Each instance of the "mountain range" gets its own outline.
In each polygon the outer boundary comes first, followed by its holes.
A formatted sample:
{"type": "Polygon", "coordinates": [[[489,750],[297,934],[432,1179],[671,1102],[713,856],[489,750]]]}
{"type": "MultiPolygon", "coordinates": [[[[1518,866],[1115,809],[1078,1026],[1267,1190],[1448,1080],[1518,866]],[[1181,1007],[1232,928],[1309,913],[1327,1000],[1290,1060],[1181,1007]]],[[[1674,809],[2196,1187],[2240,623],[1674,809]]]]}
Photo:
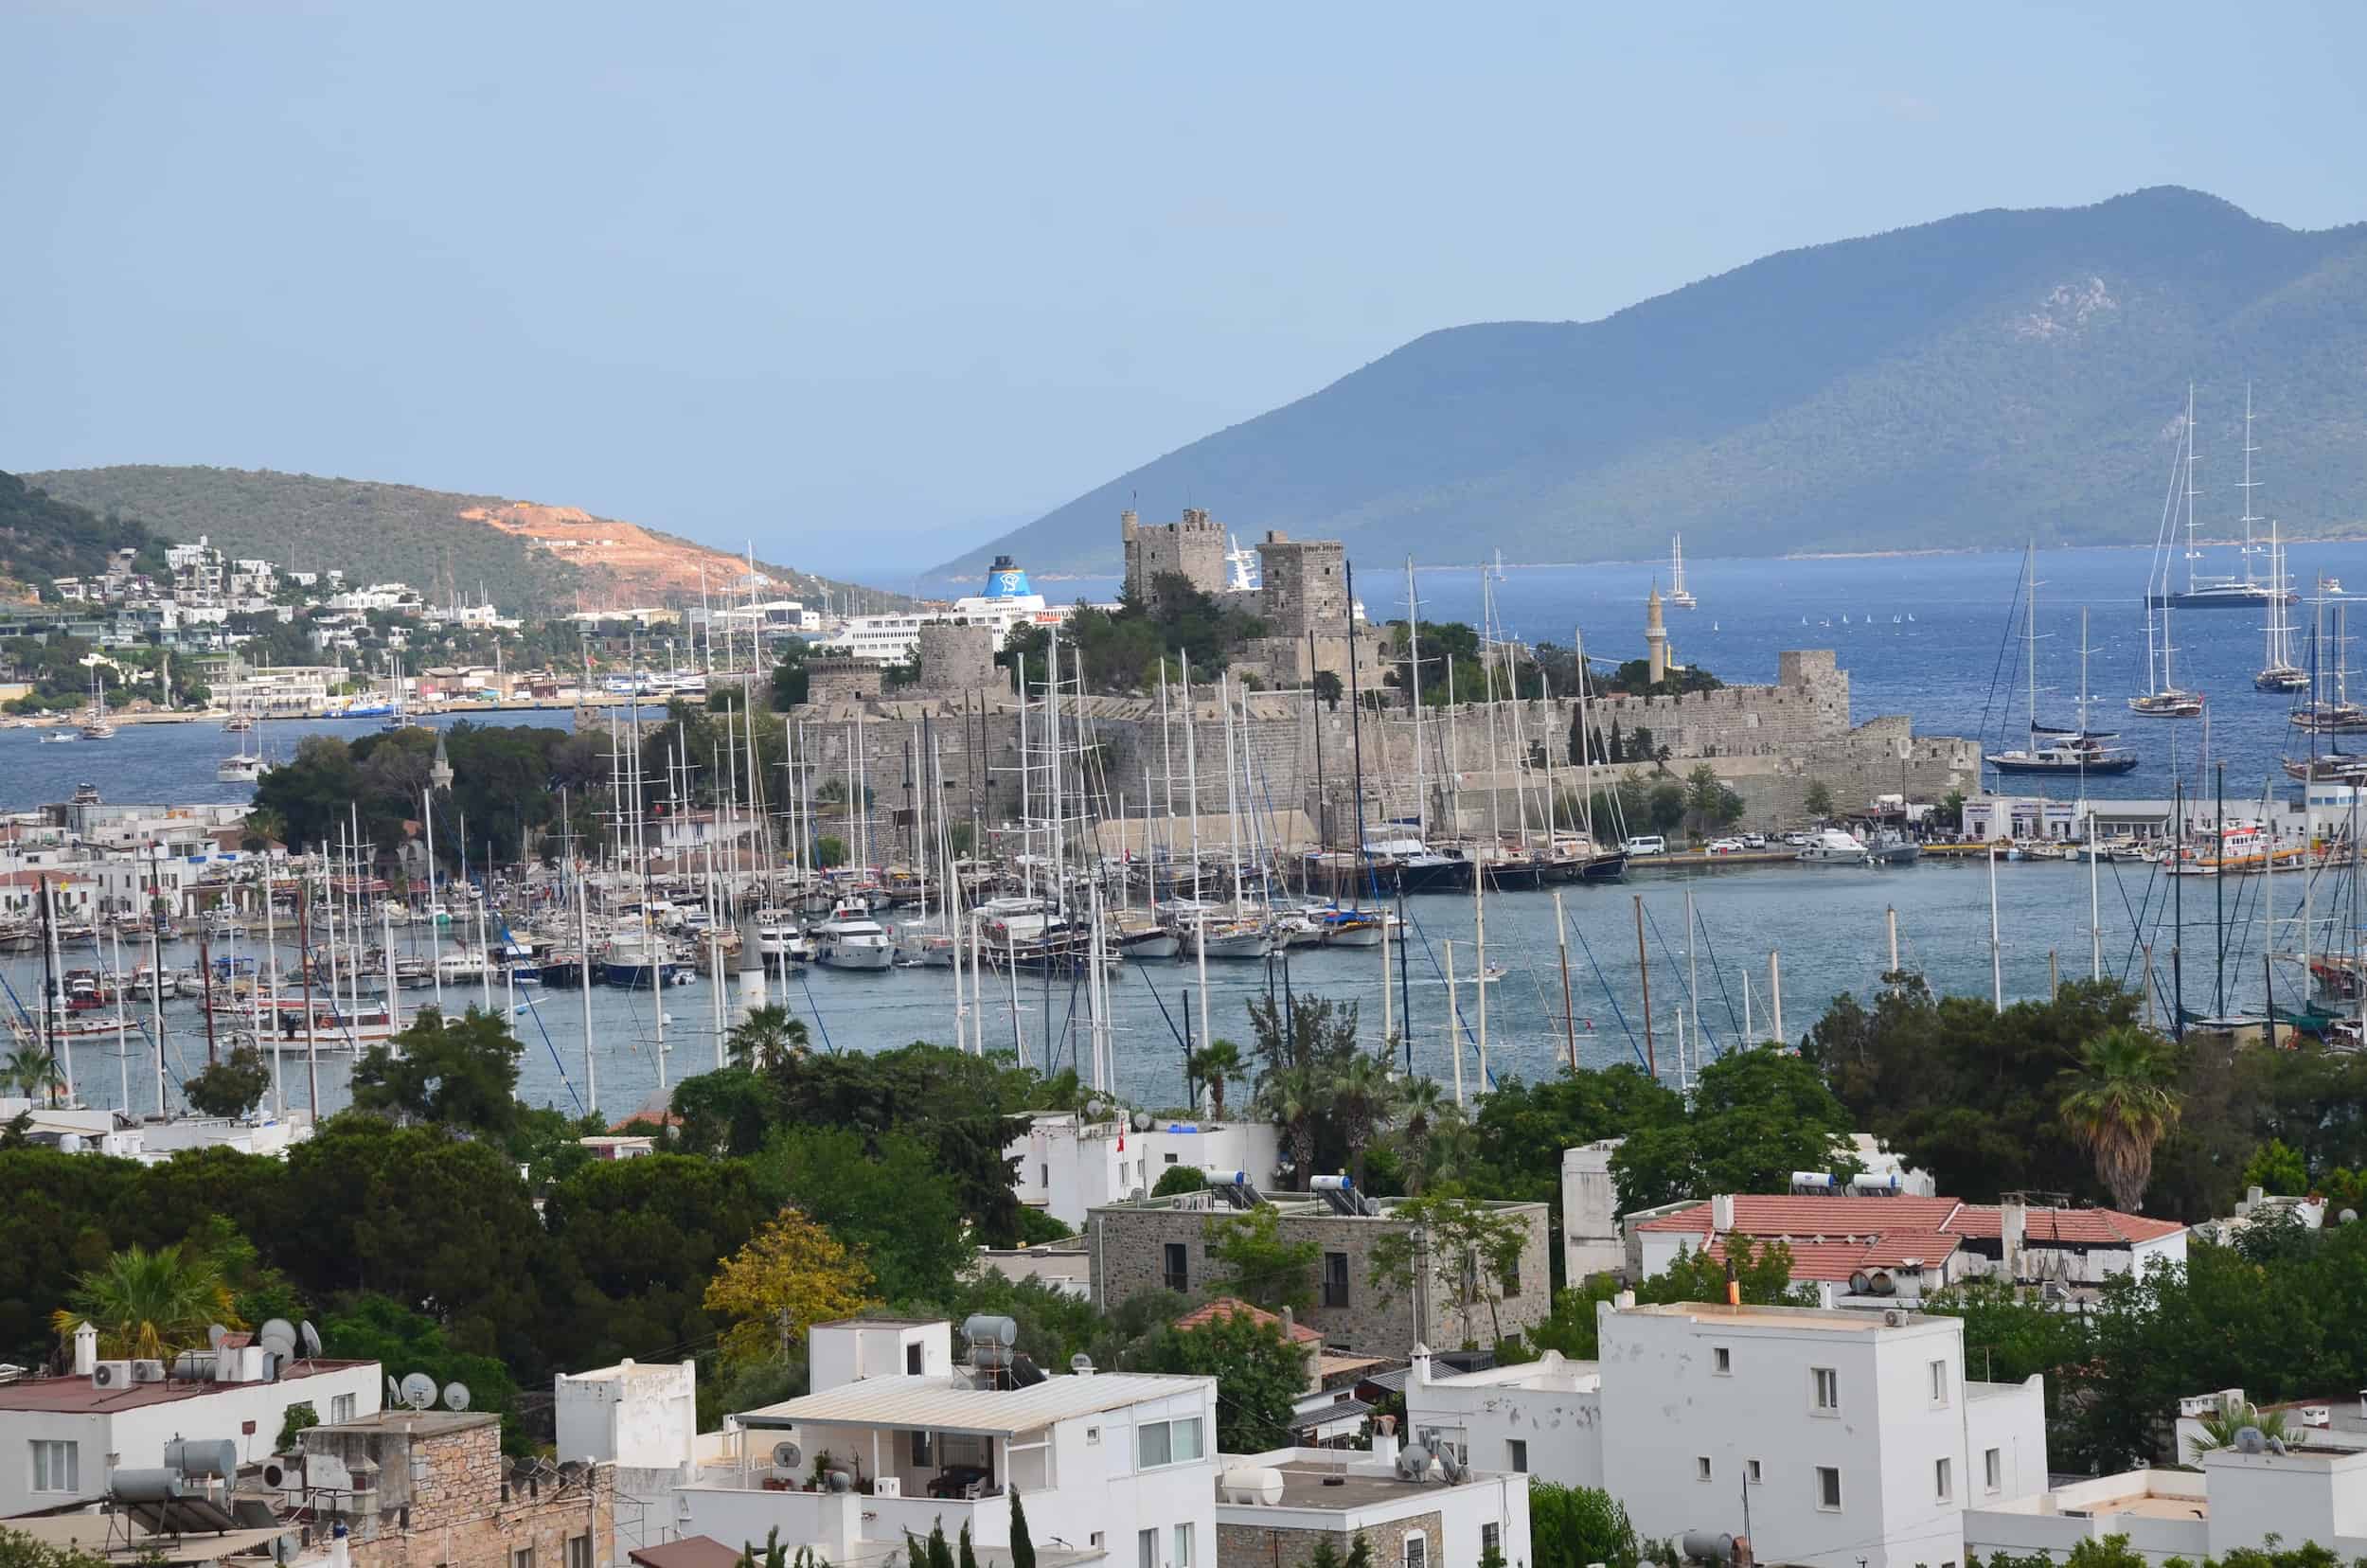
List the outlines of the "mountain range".
{"type": "MultiPolygon", "coordinates": [[[[342,569],[350,582],[402,580],[436,598],[485,594],[505,609],[542,613],[647,604],[696,603],[703,587],[719,595],[748,570],[742,558],[632,523],[599,518],[578,508],[400,485],[264,471],[134,465],[25,473],[21,478],[60,503],[86,508],[107,526],[133,519],[179,543],[205,538],[233,558],[262,558],[296,570],[342,569]]],[[[909,599],[759,561],[756,566],[790,597],[866,610],[897,609],[909,599]]]]}
{"type": "Polygon", "coordinates": [[[2157,535],[2191,381],[2197,386],[2198,515],[2224,530],[2240,515],[2244,396],[2253,390],[2257,510],[2307,537],[2354,530],[2367,508],[2367,224],[2298,232],[2194,190],[2157,187],[2080,208],[1978,211],[1896,231],[1777,254],[1590,322],[1494,322],[1432,331],[1308,396],[1161,456],[936,569],[967,580],[995,553],[1011,552],[1036,572],[1116,572],[1120,510],[1164,523],[1193,496],[1246,544],[1269,528],[1343,540],[1368,559],[1474,560],[1496,550],[1527,561],[1654,558],[1682,531],[1691,553],[1749,556],[2049,543],[2149,543],[2157,535]]]}

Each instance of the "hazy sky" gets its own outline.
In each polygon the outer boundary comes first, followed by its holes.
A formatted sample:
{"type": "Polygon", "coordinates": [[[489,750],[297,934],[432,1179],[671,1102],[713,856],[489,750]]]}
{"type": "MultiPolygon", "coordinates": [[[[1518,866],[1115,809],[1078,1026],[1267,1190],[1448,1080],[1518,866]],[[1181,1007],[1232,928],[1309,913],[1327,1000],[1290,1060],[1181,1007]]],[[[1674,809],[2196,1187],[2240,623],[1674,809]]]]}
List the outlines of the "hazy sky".
{"type": "Polygon", "coordinates": [[[0,469],[143,461],[282,468],[563,502],[889,584],[1164,451],[1310,391],[1426,330],[1481,319],[1592,317],[1766,253],[1987,206],[2078,205],[2149,184],[2185,183],[2300,228],[2365,218],[2364,7],[2018,6],[1143,5],[154,5],[0,0],[0,469]]]}

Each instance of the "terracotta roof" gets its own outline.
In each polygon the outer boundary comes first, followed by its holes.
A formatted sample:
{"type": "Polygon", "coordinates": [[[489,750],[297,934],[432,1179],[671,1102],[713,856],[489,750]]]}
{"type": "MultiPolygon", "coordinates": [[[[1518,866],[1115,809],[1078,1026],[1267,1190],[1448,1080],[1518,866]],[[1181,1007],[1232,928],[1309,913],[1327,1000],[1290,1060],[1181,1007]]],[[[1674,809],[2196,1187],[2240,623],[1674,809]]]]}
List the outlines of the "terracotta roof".
{"type": "MultiPolygon", "coordinates": [[[[1937,1270],[1957,1246],[1953,1238],[1932,1238],[1927,1233],[1918,1234],[1916,1247],[1899,1249],[1887,1246],[1882,1239],[1794,1239],[1789,1243],[1792,1260],[1789,1277],[1794,1281],[1827,1281],[1845,1284],[1853,1274],[1884,1269],[1895,1271],[1903,1267],[1903,1256],[1918,1257],[1925,1267],[1937,1270]]],[[[1713,1260],[1723,1261],[1726,1250],[1723,1241],[1713,1239],[1702,1249],[1713,1260]]]]}
{"type": "Polygon", "coordinates": [[[703,1535],[696,1535],[629,1551],[630,1560],[645,1568],[734,1568],[741,1554],[714,1538],[703,1535]]]}
{"type": "MultiPolygon", "coordinates": [[[[1175,1320],[1174,1327],[1180,1329],[1190,1329],[1223,1317],[1244,1314],[1260,1325],[1277,1326],[1282,1322],[1278,1316],[1236,1298],[1222,1297],[1212,1301],[1175,1320]]],[[[1289,1336],[1295,1344],[1321,1343],[1321,1333],[1305,1325],[1293,1322],[1289,1336]]]]}
{"type": "MultiPolygon", "coordinates": [[[[1789,1238],[1796,1256],[1804,1239],[1878,1239],[1899,1236],[1902,1254],[1936,1261],[1943,1253],[1915,1253],[1904,1238],[1909,1236],[1953,1238],[1958,1240],[1995,1239],[2001,1236],[2001,1211],[1996,1205],[1973,1205],[1949,1198],[1767,1195],[1740,1194],[1734,1196],[1735,1233],[1756,1238],[1789,1238]]],[[[2165,1238],[2188,1229],[2181,1223],[2102,1208],[2033,1207],[2026,1210],[2026,1243],[2119,1247],[2165,1238]]],[[[1713,1205],[1705,1201],[1641,1223],[1640,1231],[1711,1236],[1713,1205]]]]}

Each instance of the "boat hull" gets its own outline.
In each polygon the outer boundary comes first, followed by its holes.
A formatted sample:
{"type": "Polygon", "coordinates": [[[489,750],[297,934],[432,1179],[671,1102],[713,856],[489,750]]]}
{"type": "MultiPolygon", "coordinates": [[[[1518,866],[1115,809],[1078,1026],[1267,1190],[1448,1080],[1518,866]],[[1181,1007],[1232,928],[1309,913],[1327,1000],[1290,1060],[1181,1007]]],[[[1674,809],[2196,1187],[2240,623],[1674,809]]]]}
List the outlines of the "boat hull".
{"type": "Polygon", "coordinates": [[[2087,760],[2083,765],[2017,759],[1993,756],[1985,759],[1992,770],[2003,775],[2066,776],[2108,776],[2127,774],[2138,766],[2139,758],[2133,755],[2087,760]]]}

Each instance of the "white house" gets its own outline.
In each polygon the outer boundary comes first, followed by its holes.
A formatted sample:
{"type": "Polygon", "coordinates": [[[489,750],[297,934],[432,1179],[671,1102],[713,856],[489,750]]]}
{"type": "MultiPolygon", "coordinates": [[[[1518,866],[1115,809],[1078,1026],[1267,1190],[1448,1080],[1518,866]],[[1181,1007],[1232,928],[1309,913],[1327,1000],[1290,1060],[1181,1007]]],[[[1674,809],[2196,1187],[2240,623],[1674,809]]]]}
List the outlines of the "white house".
{"type": "Polygon", "coordinates": [[[1050,1377],[1010,1356],[1005,1319],[971,1320],[967,1364],[952,1366],[947,1324],[860,1319],[814,1327],[809,1338],[811,1394],[728,1417],[724,1431],[682,1456],[690,1473],[673,1488],[669,1527],[676,1538],[703,1534],[724,1542],[762,1541],[776,1528],[783,1547],[810,1546],[835,1564],[879,1561],[940,1523],[950,1539],[967,1527],[982,1563],[1007,1563],[1016,1492],[1041,1559],[1059,1562],[1095,1557],[1165,1568],[1204,1568],[1215,1561],[1215,1379],[1077,1371],[1050,1377]]]}
{"type": "Polygon", "coordinates": [[[161,1364],[98,1360],[95,1334],[86,1328],[76,1342],[77,1373],[48,1378],[22,1377],[0,1381],[0,1518],[103,1498],[112,1470],[163,1468],[165,1444],[175,1438],[231,1440],[241,1464],[258,1462],[275,1453],[290,1408],[306,1403],[322,1422],[355,1419],[381,1409],[383,1374],[378,1362],[293,1360],[272,1371],[260,1347],[233,1347],[184,1357],[168,1379],[161,1364]]]}
{"type": "Polygon", "coordinates": [[[1758,1559],[1821,1568],[1945,1568],[1964,1560],[1966,1505],[2019,1497],[2045,1487],[2047,1471],[2042,1383],[1970,1384],[1963,1378],[1962,1320],[1913,1313],[1698,1304],[1603,1307],[1598,1310],[1602,1379],[1599,1395],[1603,1484],[1646,1538],[1698,1531],[1750,1537],[1758,1559]]]}
{"type": "Polygon", "coordinates": [[[2066,1556],[2082,1540],[2125,1535],[2131,1549],[2158,1563],[2176,1557],[2193,1562],[2220,1558],[2236,1549],[2269,1550],[2271,1538],[2288,1550],[2314,1541],[2346,1562],[2367,1555],[2367,1451],[2312,1447],[2305,1442],[2280,1453],[2216,1450],[2200,1456],[2200,1472],[2145,1470],[2093,1479],[1968,1510],[1965,1519],[1965,1550],[1976,1559],[2002,1550],[2020,1555],[2042,1551],[2066,1556]]]}
{"type": "Polygon", "coordinates": [[[697,1446],[696,1361],[642,1364],[628,1360],[616,1365],[554,1379],[555,1448],[558,1460],[614,1465],[617,1501],[611,1561],[623,1564],[631,1551],[669,1540],[670,1491],[685,1462],[694,1455],[697,1446]]]}
{"type": "Polygon", "coordinates": [[[1457,1445],[1467,1463],[1484,1469],[1529,1474],[1565,1486],[1604,1487],[1603,1441],[1600,1429],[1602,1372],[1597,1363],[1569,1361],[1554,1350],[1537,1361],[1441,1377],[1426,1350],[1415,1354],[1404,1388],[1409,1434],[1434,1429],[1457,1445]]]}
{"type": "Polygon", "coordinates": [[[1040,1208],[1071,1227],[1081,1227],[1091,1207],[1149,1194],[1166,1171],[1174,1168],[1249,1170],[1254,1185],[1269,1183],[1278,1159],[1278,1130],[1266,1121],[1161,1120],[1140,1131],[1120,1120],[1084,1121],[1072,1113],[1034,1113],[1027,1132],[1006,1148],[1006,1155],[1019,1161],[1015,1189],[1020,1202],[1040,1208]]]}
{"type": "Polygon", "coordinates": [[[1265,1568],[1270,1562],[1303,1562],[1319,1540],[1328,1539],[1344,1557],[1360,1535],[1371,1543],[1374,1568],[1469,1568],[1493,1546],[1507,1564],[1525,1565],[1531,1558],[1527,1481],[1518,1474],[1432,1462],[1400,1469],[1397,1438],[1380,1434],[1370,1452],[1292,1447],[1247,1455],[1222,1455],[1218,1495],[1216,1568],[1265,1568]]]}

